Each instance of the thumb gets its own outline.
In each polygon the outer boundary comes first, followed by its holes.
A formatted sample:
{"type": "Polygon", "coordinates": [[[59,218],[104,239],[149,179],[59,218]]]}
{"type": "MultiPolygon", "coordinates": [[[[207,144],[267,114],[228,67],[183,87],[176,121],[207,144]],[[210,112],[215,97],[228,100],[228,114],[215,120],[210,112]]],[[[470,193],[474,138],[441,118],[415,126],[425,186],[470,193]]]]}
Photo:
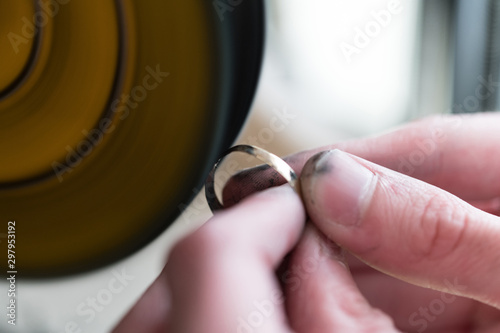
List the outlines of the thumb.
{"type": "Polygon", "coordinates": [[[500,308],[500,285],[498,281],[500,274],[500,218],[475,208],[444,190],[369,162],[338,150],[321,153],[310,159],[302,171],[301,181],[304,201],[311,219],[324,234],[363,261],[379,270],[411,283],[469,297],[500,308]]]}

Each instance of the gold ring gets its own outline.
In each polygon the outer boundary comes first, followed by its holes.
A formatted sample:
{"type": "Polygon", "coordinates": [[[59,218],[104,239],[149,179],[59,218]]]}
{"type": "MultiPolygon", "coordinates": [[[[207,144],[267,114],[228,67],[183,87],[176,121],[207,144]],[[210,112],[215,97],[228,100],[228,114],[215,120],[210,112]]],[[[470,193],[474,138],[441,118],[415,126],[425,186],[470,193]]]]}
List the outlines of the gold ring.
{"type": "Polygon", "coordinates": [[[208,176],[205,185],[205,195],[210,208],[213,212],[225,208],[219,200],[215,191],[215,186],[214,181],[217,168],[226,156],[234,152],[243,152],[253,156],[270,166],[282,176],[283,176],[296,193],[300,195],[300,184],[296,173],[283,159],[259,147],[248,145],[236,145],[225,151],[215,164],[208,176]]]}

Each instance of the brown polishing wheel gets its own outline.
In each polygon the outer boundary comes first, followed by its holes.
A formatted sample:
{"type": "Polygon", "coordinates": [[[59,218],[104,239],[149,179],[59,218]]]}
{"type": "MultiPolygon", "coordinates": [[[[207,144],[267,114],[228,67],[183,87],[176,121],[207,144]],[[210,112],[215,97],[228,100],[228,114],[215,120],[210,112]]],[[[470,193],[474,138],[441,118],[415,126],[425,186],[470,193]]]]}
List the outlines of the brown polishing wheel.
{"type": "MultiPolygon", "coordinates": [[[[224,78],[219,30],[225,25],[211,1],[185,0],[180,1],[132,0],[39,1],[17,0],[0,2],[0,51],[0,251],[7,253],[7,222],[15,221],[16,270],[28,277],[63,275],[93,269],[122,258],[145,245],[172,223],[200,185],[224,142],[220,137],[228,135],[221,126],[223,114],[221,86],[228,83],[224,78]]],[[[233,133],[241,126],[244,116],[239,123],[231,124],[233,133]]],[[[4,271],[8,270],[6,257],[0,264],[4,271]]],[[[253,66],[251,76],[256,80],[258,68],[253,66]]],[[[246,89],[249,101],[254,89],[246,89]]]]}

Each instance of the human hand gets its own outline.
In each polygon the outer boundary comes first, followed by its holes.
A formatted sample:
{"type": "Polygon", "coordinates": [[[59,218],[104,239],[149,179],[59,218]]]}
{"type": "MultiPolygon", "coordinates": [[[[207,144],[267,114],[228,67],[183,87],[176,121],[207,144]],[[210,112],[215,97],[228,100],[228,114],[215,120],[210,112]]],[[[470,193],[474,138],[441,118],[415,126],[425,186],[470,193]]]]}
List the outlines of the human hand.
{"type": "MultiPolygon", "coordinates": [[[[398,329],[409,332],[500,332],[500,326],[500,253],[500,220],[497,216],[499,211],[500,181],[498,174],[500,167],[500,114],[480,114],[472,116],[436,117],[413,123],[387,135],[319,149],[341,148],[360,157],[337,151],[326,152],[311,158],[317,151],[309,151],[291,156],[286,160],[297,170],[302,170],[301,181],[304,200],[309,216],[317,227],[331,239],[354,255],[348,257],[352,275],[363,295],[372,305],[390,316],[398,329]],[[421,180],[405,176],[401,173],[409,174],[421,180]]],[[[249,172],[234,177],[225,192],[225,202],[234,202],[252,192],[267,187],[266,179],[272,179],[275,184],[278,176],[269,169],[249,172]]],[[[330,307],[330,311],[333,315],[336,310],[330,307]]]]}
{"type": "Polygon", "coordinates": [[[383,314],[374,310],[360,298],[353,308],[345,307],[346,300],[351,300],[359,293],[355,288],[339,247],[325,239],[311,224],[304,229],[305,213],[299,197],[292,189],[287,186],[264,191],[249,197],[236,206],[219,213],[198,230],[184,239],[174,247],[164,271],[113,332],[173,332],[177,333],[216,332],[248,333],[253,332],[323,332],[343,332],[367,325],[355,323],[361,318],[372,321],[370,327],[376,322],[378,328],[385,332],[392,332],[392,321],[383,314]],[[292,256],[283,263],[283,258],[295,247],[292,256]],[[354,317],[349,311],[361,311],[354,317]],[[306,309],[301,305],[309,303],[306,309]]]}
{"type": "MultiPolygon", "coordinates": [[[[215,216],[211,221],[176,246],[164,272],[118,327],[117,332],[137,331],[198,332],[318,332],[398,332],[498,332],[500,328],[499,304],[500,288],[495,282],[500,272],[500,257],[496,240],[500,234],[500,225],[497,217],[473,207],[467,201],[490,212],[497,212],[500,182],[495,179],[500,166],[500,157],[494,154],[500,134],[495,125],[500,119],[499,115],[480,115],[463,119],[457,117],[427,120],[413,124],[385,136],[346,143],[335,146],[366,159],[335,151],[310,159],[315,152],[311,151],[292,156],[287,160],[297,170],[301,170],[304,201],[309,215],[321,232],[309,225],[284,268],[277,276],[273,273],[280,261],[299,239],[304,219],[302,206],[290,189],[279,189],[280,193],[262,192],[215,216]],[[342,251],[326,241],[322,233],[348,250],[349,272],[343,264],[342,251]],[[369,185],[357,187],[366,189],[365,195],[356,194],[354,184],[363,184],[359,174],[367,176],[369,185]],[[385,168],[380,165],[420,178],[425,183],[385,168]],[[280,283],[286,297],[284,304],[279,297],[280,283]]],[[[263,180],[277,176],[270,170],[260,170],[233,177],[225,192],[225,203],[234,202],[268,185],[263,180]]]]}
{"type": "Polygon", "coordinates": [[[115,330],[117,332],[244,332],[248,316],[258,312],[261,305],[272,313],[258,326],[268,332],[287,332],[286,317],[282,300],[281,288],[273,273],[285,256],[296,244],[304,227],[305,215],[303,206],[298,196],[291,188],[283,187],[262,192],[250,197],[235,207],[218,213],[202,227],[178,243],[171,252],[167,265],[157,280],[115,330]]]}

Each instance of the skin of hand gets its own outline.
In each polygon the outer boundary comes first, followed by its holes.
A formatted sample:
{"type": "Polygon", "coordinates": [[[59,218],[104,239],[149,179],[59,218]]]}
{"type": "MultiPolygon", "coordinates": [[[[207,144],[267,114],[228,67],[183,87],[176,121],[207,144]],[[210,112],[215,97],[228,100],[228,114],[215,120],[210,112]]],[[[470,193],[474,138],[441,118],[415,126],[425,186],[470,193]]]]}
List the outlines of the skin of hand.
{"type": "Polygon", "coordinates": [[[259,168],[241,173],[231,179],[224,190],[224,204],[229,207],[174,247],[165,270],[119,325],[115,332],[187,332],[427,332],[453,333],[470,332],[487,333],[500,332],[500,225],[500,179],[497,174],[500,169],[500,114],[486,113],[474,115],[433,117],[411,123],[384,135],[339,144],[289,156],[286,161],[300,174],[303,204],[287,186],[260,192],[271,185],[284,182],[270,168],[259,168]]]}

